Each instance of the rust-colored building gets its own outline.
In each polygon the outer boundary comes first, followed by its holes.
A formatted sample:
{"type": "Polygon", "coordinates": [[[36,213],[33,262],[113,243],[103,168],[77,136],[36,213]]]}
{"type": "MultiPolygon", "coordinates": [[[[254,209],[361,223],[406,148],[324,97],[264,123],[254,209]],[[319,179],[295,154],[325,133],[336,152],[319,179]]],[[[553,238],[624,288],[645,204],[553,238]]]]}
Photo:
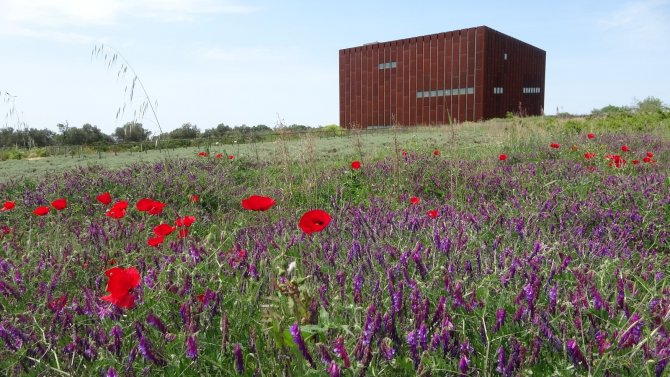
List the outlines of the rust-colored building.
{"type": "Polygon", "coordinates": [[[546,55],[545,51],[485,26],[387,42],[368,44],[339,51],[340,123],[342,127],[370,128],[390,126],[396,124],[405,126],[446,124],[453,122],[476,121],[505,116],[508,112],[538,115],[543,114],[546,55]]]}

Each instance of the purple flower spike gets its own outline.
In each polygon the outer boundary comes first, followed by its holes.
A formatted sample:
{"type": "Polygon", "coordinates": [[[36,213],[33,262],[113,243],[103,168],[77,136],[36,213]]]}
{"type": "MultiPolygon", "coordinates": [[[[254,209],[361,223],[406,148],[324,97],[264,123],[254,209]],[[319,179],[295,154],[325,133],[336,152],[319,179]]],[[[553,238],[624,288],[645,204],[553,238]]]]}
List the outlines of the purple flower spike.
{"type": "Polygon", "coordinates": [[[459,369],[462,375],[467,375],[468,373],[469,368],[470,364],[470,361],[465,353],[464,352],[461,356],[459,363],[459,369]]]}
{"type": "Polygon", "coordinates": [[[343,360],[345,369],[350,367],[350,360],[348,354],[344,345],[344,340],[342,337],[338,337],[335,341],[334,346],[333,348],[335,353],[343,360]]]}
{"type": "Polygon", "coordinates": [[[238,373],[238,374],[242,374],[244,371],[244,364],[242,352],[241,347],[239,343],[236,343],[234,347],[234,356],[236,364],[236,369],[238,373]]]}
{"type": "Polygon", "coordinates": [[[626,331],[622,334],[618,343],[618,349],[627,348],[636,345],[640,341],[644,325],[644,321],[641,320],[640,315],[636,313],[631,316],[628,322],[626,327],[626,331]]]}
{"type": "Polygon", "coordinates": [[[187,339],[186,344],[186,357],[193,360],[197,358],[198,354],[198,352],[196,340],[194,335],[190,335],[187,339]]]}
{"type": "Polygon", "coordinates": [[[566,346],[568,354],[571,358],[576,367],[581,364],[586,367],[587,361],[585,357],[582,353],[575,339],[570,339],[566,342],[566,346]]]}
{"type": "Polygon", "coordinates": [[[106,375],[106,377],[117,377],[118,375],[116,371],[113,367],[110,367],[107,372],[106,375]]]}
{"type": "Polygon", "coordinates": [[[498,308],[496,312],[496,322],[494,326],[493,331],[494,333],[498,331],[504,323],[505,321],[506,316],[506,312],[504,308],[498,308]]]}
{"type": "Polygon", "coordinates": [[[297,321],[292,325],[291,325],[289,330],[291,334],[296,345],[297,345],[303,356],[309,363],[311,367],[314,367],[314,362],[309,352],[300,332],[299,326],[297,321]]]}
{"type": "Polygon", "coordinates": [[[333,361],[332,360],[327,369],[329,376],[330,377],[340,377],[341,375],[338,365],[333,361]]]}

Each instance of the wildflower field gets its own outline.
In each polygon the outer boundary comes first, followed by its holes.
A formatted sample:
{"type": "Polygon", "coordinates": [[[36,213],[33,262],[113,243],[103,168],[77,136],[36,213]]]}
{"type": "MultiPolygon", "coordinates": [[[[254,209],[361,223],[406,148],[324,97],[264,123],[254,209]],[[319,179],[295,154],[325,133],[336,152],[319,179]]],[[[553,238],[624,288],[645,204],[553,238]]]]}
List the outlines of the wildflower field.
{"type": "Polygon", "coordinates": [[[418,130],[414,133],[385,133],[383,142],[373,145],[368,136],[341,138],[338,148],[308,139],[287,143],[183,151],[170,157],[108,169],[103,161],[62,171],[56,168],[19,179],[5,179],[0,185],[0,375],[80,376],[207,375],[283,376],[526,375],[664,375],[670,356],[670,199],[670,127],[667,120],[642,124],[633,118],[630,126],[589,119],[571,125],[540,118],[418,130]]]}

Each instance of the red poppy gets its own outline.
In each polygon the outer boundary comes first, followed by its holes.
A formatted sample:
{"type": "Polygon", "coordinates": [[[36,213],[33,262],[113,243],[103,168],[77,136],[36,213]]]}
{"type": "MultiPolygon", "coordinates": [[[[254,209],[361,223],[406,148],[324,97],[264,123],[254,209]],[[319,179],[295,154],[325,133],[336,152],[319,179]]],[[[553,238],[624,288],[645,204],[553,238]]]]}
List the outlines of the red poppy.
{"type": "Polygon", "coordinates": [[[230,154],[232,155],[228,155],[228,158],[229,160],[233,160],[234,159],[234,155],[230,154]]]}
{"type": "Polygon", "coordinates": [[[205,298],[204,294],[198,294],[197,296],[197,300],[202,303],[204,303],[204,296],[205,298]]]}
{"type": "Polygon", "coordinates": [[[584,154],[585,159],[589,160],[590,159],[594,157],[595,157],[595,153],[591,152],[588,152],[584,154]]]}
{"type": "Polygon", "coordinates": [[[550,146],[551,148],[558,149],[560,148],[560,144],[556,143],[551,143],[550,146]]]}
{"type": "Polygon", "coordinates": [[[621,145],[621,150],[624,152],[628,152],[630,150],[628,146],[627,145],[623,145],[622,147],[621,145]]]}
{"type": "Polygon", "coordinates": [[[114,204],[112,208],[123,210],[127,209],[128,207],[128,202],[125,200],[119,200],[114,204]]]}
{"type": "Polygon", "coordinates": [[[182,218],[177,218],[176,223],[175,221],[175,226],[180,227],[190,227],[196,220],[197,219],[193,216],[186,216],[182,218]]]}
{"type": "Polygon", "coordinates": [[[49,213],[50,209],[50,207],[46,206],[39,206],[33,210],[33,214],[37,215],[38,216],[43,216],[49,213]]]}
{"type": "Polygon", "coordinates": [[[178,238],[183,238],[187,237],[189,232],[188,229],[189,228],[180,228],[178,234],[178,238]]]}
{"type": "Polygon", "coordinates": [[[437,218],[438,214],[438,210],[431,210],[427,212],[427,215],[432,218],[437,218]]]}
{"type": "Polygon", "coordinates": [[[8,235],[11,231],[11,228],[7,225],[3,225],[5,224],[1,225],[0,226],[0,236],[4,235],[8,235]]]}
{"type": "Polygon", "coordinates": [[[153,228],[154,233],[158,236],[167,236],[175,230],[175,227],[171,226],[167,224],[161,224],[153,228]]]}
{"type": "Polygon", "coordinates": [[[593,139],[595,138],[595,134],[593,133],[588,133],[587,136],[588,139],[593,139]]]}
{"type": "Polygon", "coordinates": [[[203,151],[202,151],[197,154],[201,157],[207,157],[208,155],[208,153],[203,151]]]}
{"type": "Polygon", "coordinates": [[[215,158],[219,159],[223,157],[223,154],[221,153],[217,153],[215,156],[215,158]]]}
{"type": "Polygon", "coordinates": [[[149,246],[156,247],[163,243],[164,239],[164,236],[160,235],[157,236],[152,238],[150,238],[148,239],[147,243],[149,246]]]}
{"type": "Polygon", "coordinates": [[[653,158],[654,157],[654,153],[650,152],[646,152],[646,156],[650,158],[653,158]]]}
{"type": "Polygon", "coordinates": [[[419,203],[420,201],[421,200],[417,197],[414,196],[410,198],[410,203],[413,205],[415,205],[419,203]]]}
{"type": "Polygon", "coordinates": [[[107,211],[105,215],[112,218],[119,219],[123,218],[125,216],[126,210],[127,209],[122,208],[112,207],[107,211]]]}
{"type": "Polygon", "coordinates": [[[241,203],[243,208],[254,211],[265,211],[271,208],[276,203],[274,199],[270,197],[261,196],[255,195],[251,195],[249,198],[243,199],[241,203]]]}
{"type": "Polygon", "coordinates": [[[0,211],[8,211],[13,209],[14,207],[15,209],[15,202],[13,201],[5,201],[2,208],[0,208],[0,211]]]}
{"type": "Polygon", "coordinates": [[[500,154],[499,156],[499,160],[501,161],[505,161],[507,159],[507,155],[505,154],[500,154]]]}
{"type": "Polygon", "coordinates": [[[408,153],[407,152],[406,150],[402,150],[402,156],[405,157],[406,157],[408,153]]]}
{"type": "Polygon", "coordinates": [[[311,210],[304,213],[300,220],[298,224],[302,231],[309,235],[309,234],[323,230],[331,221],[331,216],[326,212],[322,210],[318,209],[316,210],[311,210]]]}
{"type": "Polygon", "coordinates": [[[131,291],[139,285],[141,279],[136,267],[131,267],[127,269],[119,267],[113,267],[105,272],[105,274],[108,278],[108,282],[106,290],[110,294],[101,298],[103,300],[112,303],[118,307],[123,308],[132,308],[134,305],[134,298],[131,294],[131,291]]]}
{"type": "Polygon", "coordinates": [[[113,258],[111,258],[108,263],[110,266],[114,266],[116,263],[115,259],[113,258]]]}
{"type": "Polygon", "coordinates": [[[437,149],[436,148],[433,152],[434,157],[435,156],[439,156],[440,155],[440,151],[437,149]]]}
{"type": "Polygon", "coordinates": [[[165,204],[159,201],[155,201],[148,198],[144,198],[139,200],[136,204],[136,208],[140,211],[147,212],[152,215],[157,215],[161,213],[163,209],[165,204]]]}
{"type": "MultiPolygon", "coordinates": [[[[621,168],[626,162],[626,160],[620,157],[622,156],[619,155],[611,155],[610,158],[609,166],[614,166],[617,168],[621,168]]],[[[636,160],[639,164],[639,162],[637,159],[632,163],[636,164],[636,160]]]]}
{"type": "Polygon", "coordinates": [[[652,158],[647,156],[648,157],[644,157],[643,160],[644,163],[650,163],[652,160],[652,158]]]}
{"type": "Polygon", "coordinates": [[[98,195],[96,199],[97,199],[97,201],[104,205],[108,205],[110,204],[112,200],[111,196],[109,192],[105,192],[105,193],[98,195]]]}
{"type": "MultiPolygon", "coordinates": [[[[639,164],[639,160],[635,159],[636,160],[632,160],[632,164],[635,165],[639,164]]],[[[617,165],[617,167],[621,167],[619,166],[617,165]]],[[[610,165],[611,167],[611,164],[610,165]]]]}
{"type": "Polygon", "coordinates": [[[198,196],[200,195],[193,194],[191,196],[190,194],[189,200],[190,202],[195,203],[199,202],[200,197],[198,196]]]}
{"type": "Polygon", "coordinates": [[[68,295],[64,294],[47,304],[48,308],[52,310],[54,312],[61,310],[67,303],[67,296],[68,295]]]}
{"type": "Polygon", "coordinates": [[[51,202],[51,204],[55,209],[59,211],[64,209],[67,208],[67,202],[66,198],[60,198],[51,202]]]}
{"type": "Polygon", "coordinates": [[[356,160],[357,161],[353,161],[351,164],[352,169],[356,170],[360,169],[361,165],[361,162],[356,160]]]}

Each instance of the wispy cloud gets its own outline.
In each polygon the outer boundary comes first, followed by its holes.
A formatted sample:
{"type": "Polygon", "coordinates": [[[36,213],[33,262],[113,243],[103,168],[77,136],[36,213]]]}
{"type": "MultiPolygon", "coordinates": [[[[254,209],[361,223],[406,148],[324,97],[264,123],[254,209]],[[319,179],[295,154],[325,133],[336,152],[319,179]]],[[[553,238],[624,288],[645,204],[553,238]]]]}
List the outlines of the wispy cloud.
{"type": "Polygon", "coordinates": [[[198,15],[212,13],[222,13],[235,14],[256,12],[257,8],[225,1],[207,0],[50,0],[1,0],[0,5],[0,35],[8,35],[52,39],[58,41],[78,43],[87,42],[92,38],[72,32],[73,28],[114,25],[120,23],[123,19],[128,17],[152,19],[161,22],[172,22],[191,21],[198,15]]]}
{"type": "Polygon", "coordinates": [[[647,0],[645,1],[633,1],[625,4],[621,7],[614,10],[598,20],[597,24],[601,30],[608,33],[632,46],[635,45],[639,47],[647,46],[653,44],[660,46],[670,42],[670,0],[647,0]]]}

